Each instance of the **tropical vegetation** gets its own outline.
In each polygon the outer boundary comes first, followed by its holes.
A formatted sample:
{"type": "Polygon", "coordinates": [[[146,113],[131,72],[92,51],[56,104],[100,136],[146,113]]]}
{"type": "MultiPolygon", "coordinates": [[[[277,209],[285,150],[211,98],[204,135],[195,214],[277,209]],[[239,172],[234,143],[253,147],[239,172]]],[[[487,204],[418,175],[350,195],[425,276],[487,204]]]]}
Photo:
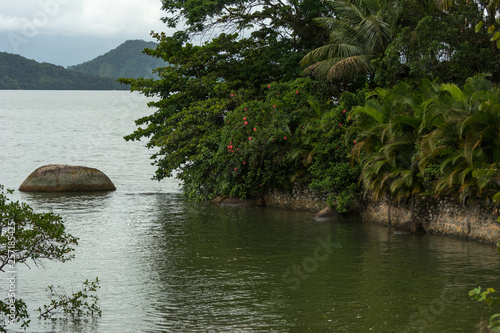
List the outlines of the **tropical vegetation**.
{"type": "Polygon", "coordinates": [[[147,148],[155,148],[152,158],[157,166],[156,179],[175,176],[182,180],[186,196],[195,200],[205,200],[220,196],[259,196],[273,188],[289,188],[294,183],[300,183],[316,191],[329,194],[329,203],[341,212],[347,212],[350,202],[360,194],[375,199],[383,196],[396,200],[411,200],[417,195],[438,195],[455,196],[464,203],[474,199],[493,204],[500,200],[498,170],[498,129],[496,125],[500,76],[500,52],[495,43],[498,38],[492,32],[500,14],[496,1],[341,0],[337,1],[242,1],[226,0],[199,5],[193,1],[162,0],[167,26],[183,28],[171,36],[156,32],[157,48],[145,50],[150,55],[168,62],[171,66],[155,69],[158,79],[120,79],[124,83],[147,96],[158,97],[150,106],[156,110],[150,115],[137,120],[138,128],[126,140],[148,139],[147,148]],[[207,35],[215,36],[196,45],[192,41],[207,35]],[[487,22],[488,30],[478,27],[479,22],[487,22]]]}
{"type": "Polygon", "coordinates": [[[407,83],[401,83],[389,89],[378,88],[368,95],[365,105],[354,108],[351,113],[364,115],[357,128],[359,132],[353,154],[362,165],[361,178],[364,190],[371,194],[375,199],[381,196],[387,196],[397,200],[406,199],[418,194],[436,194],[455,197],[463,202],[470,200],[484,200],[490,204],[499,190],[497,165],[500,157],[499,143],[500,89],[492,84],[485,75],[477,75],[467,80],[463,89],[454,84],[438,84],[425,79],[418,87],[413,88],[407,83]]]}

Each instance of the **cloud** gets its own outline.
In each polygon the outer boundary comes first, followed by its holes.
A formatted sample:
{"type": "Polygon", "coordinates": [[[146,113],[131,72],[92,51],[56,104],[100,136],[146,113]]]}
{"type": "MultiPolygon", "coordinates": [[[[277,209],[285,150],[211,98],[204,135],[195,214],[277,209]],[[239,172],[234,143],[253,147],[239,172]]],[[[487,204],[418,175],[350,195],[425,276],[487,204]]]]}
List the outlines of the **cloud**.
{"type": "Polygon", "coordinates": [[[42,62],[49,62],[65,66],[77,64],[91,59],[106,52],[127,40],[134,39],[153,40],[150,35],[150,31],[164,32],[168,35],[174,33],[159,19],[166,14],[161,8],[161,0],[23,0],[21,1],[0,1],[0,52],[5,52],[17,54],[42,62]]]}
{"type": "Polygon", "coordinates": [[[22,5],[4,1],[0,4],[0,32],[9,32],[21,34],[25,37],[33,36],[37,34],[69,36],[87,36],[106,37],[127,36],[131,39],[149,35],[151,30],[160,31],[165,31],[166,27],[159,19],[165,14],[161,10],[161,2],[157,0],[122,0],[118,1],[88,0],[23,0],[22,5]]]}

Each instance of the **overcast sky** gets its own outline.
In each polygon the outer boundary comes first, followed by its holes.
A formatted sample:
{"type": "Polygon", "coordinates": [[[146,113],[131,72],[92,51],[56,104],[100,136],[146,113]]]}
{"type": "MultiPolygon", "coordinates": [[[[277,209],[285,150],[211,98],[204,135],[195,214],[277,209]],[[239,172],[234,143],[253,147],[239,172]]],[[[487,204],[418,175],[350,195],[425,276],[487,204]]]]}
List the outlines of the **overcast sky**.
{"type": "Polygon", "coordinates": [[[131,39],[153,40],[150,36],[150,31],[173,33],[159,19],[166,14],[161,9],[161,0],[22,0],[12,1],[0,0],[0,52],[14,53],[41,62],[47,62],[63,66],[75,65],[92,59],[116,47],[125,41],[131,39]]]}

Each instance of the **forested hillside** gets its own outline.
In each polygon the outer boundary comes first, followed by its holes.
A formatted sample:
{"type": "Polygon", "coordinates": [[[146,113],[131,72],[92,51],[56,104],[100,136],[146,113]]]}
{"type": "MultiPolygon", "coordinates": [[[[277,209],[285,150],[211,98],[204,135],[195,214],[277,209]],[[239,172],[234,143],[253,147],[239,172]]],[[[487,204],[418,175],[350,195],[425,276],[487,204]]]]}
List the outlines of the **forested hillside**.
{"type": "Polygon", "coordinates": [[[126,87],[116,82],[112,79],[86,75],[68,70],[63,67],[47,63],[39,63],[33,60],[30,60],[18,55],[0,52],[0,89],[53,90],[110,90],[125,89],[126,87]]]}
{"type": "Polygon", "coordinates": [[[151,78],[156,77],[151,70],[166,66],[166,62],[161,59],[153,58],[146,55],[143,51],[147,48],[156,49],[156,43],[152,42],[148,42],[141,40],[130,40],[125,42],[116,48],[90,61],[77,65],[68,67],[68,69],[86,74],[116,79],[123,77],[126,78],[140,78],[138,77],[151,78]]]}

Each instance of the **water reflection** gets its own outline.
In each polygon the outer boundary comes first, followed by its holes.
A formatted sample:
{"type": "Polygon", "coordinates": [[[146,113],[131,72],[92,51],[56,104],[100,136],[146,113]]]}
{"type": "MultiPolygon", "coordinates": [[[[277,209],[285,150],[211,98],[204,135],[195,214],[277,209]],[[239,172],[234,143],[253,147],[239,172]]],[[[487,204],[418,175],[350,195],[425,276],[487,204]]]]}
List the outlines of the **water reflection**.
{"type": "Polygon", "coordinates": [[[109,204],[110,200],[114,193],[113,192],[91,191],[86,192],[67,192],[45,193],[38,193],[22,192],[20,196],[20,201],[29,203],[36,210],[47,211],[51,211],[55,210],[67,213],[72,212],[76,214],[81,213],[86,214],[105,209],[109,204]]]}
{"type": "MultiPolygon", "coordinates": [[[[355,222],[315,222],[309,213],[256,208],[224,207],[160,201],[161,210],[152,224],[156,226],[147,238],[150,265],[147,279],[158,288],[148,295],[153,309],[147,318],[155,327],[147,331],[165,330],[172,332],[207,331],[228,332],[253,330],[258,331],[294,332],[311,331],[363,332],[368,330],[396,332],[415,328],[410,318],[444,294],[454,298],[429,325],[429,332],[442,331],[446,328],[474,327],[469,321],[455,318],[457,309],[464,305],[470,314],[482,310],[468,300],[466,289],[477,281],[463,273],[463,264],[472,270],[485,269],[491,271],[491,265],[498,268],[498,262],[493,259],[481,262],[477,260],[490,250],[489,246],[477,246],[464,258],[462,246],[468,247],[469,242],[432,236],[394,235],[389,228],[355,222]],[[313,261],[319,240],[328,239],[337,245],[323,261],[313,261]]],[[[496,280],[486,279],[491,285],[496,280]]]]}

